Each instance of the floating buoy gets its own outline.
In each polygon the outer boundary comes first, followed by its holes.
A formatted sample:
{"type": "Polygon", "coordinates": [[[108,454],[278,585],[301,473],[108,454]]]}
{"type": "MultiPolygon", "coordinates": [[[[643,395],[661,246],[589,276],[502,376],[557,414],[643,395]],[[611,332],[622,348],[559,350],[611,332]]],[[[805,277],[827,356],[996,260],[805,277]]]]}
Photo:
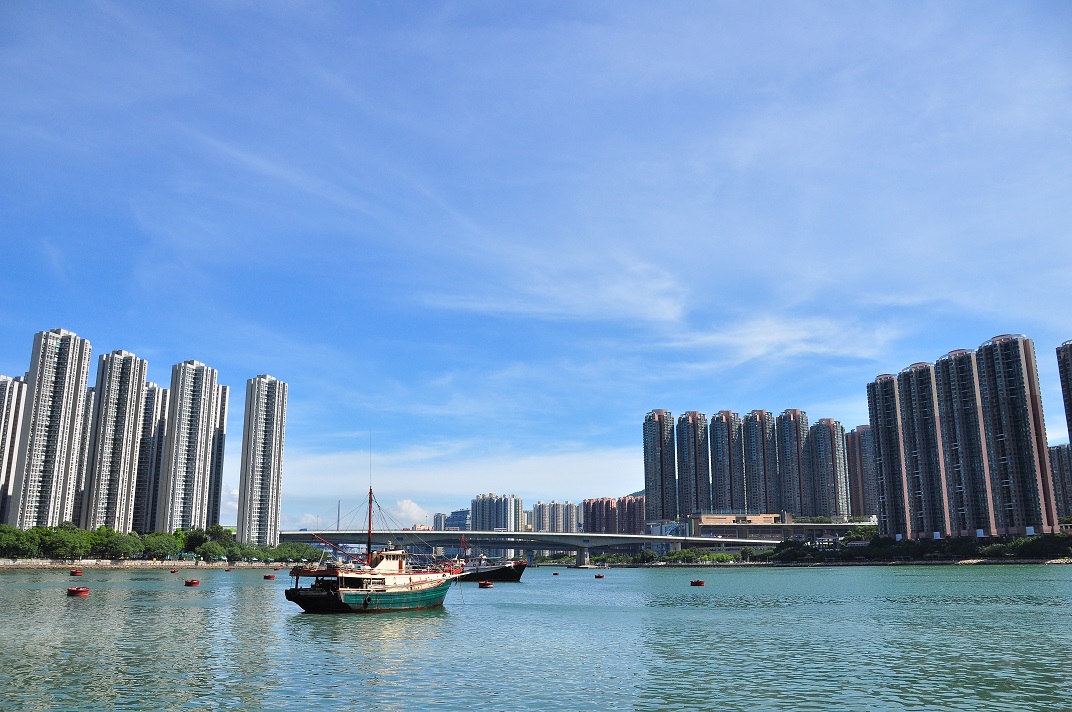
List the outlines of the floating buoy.
{"type": "Polygon", "coordinates": [[[281,569],[281,567],[273,567],[273,570],[276,571],[280,571],[281,569]]]}
{"type": "Polygon", "coordinates": [[[264,574],[262,579],[269,580],[273,580],[275,579],[275,575],[273,574],[264,574]]]}
{"type": "Polygon", "coordinates": [[[597,579],[601,579],[605,578],[605,575],[603,574],[596,574],[593,576],[597,579]]]}
{"type": "Polygon", "coordinates": [[[71,569],[69,573],[71,577],[72,576],[82,576],[84,572],[80,569],[71,569]]]}
{"type": "Polygon", "coordinates": [[[74,597],[88,597],[90,588],[82,586],[77,586],[75,587],[67,587],[67,596],[74,597]]]}
{"type": "Polygon", "coordinates": [[[553,572],[552,575],[554,576],[558,576],[559,574],[559,572],[553,572]]]}
{"type": "Polygon", "coordinates": [[[691,586],[705,586],[705,581],[703,580],[693,580],[689,582],[691,586]]]}
{"type": "Polygon", "coordinates": [[[192,587],[199,586],[200,581],[196,579],[187,579],[183,582],[185,586],[192,587]]]}
{"type": "Polygon", "coordinates": [[[178,573],[178,569],[172,569],[171,568],[170,573],[174,574],[178,573]]]}
{"type": "Polygon", "coordinates": [[[493,586],[493,582],[491,581],[478,581],[478,587],[481,588],[492,588],[493,586]]]}
{"type": "Polygon", "coordinates": [[[231,572],[232,570],[232,568],[225,568],[226,573],[227,572],[231,572]]]}

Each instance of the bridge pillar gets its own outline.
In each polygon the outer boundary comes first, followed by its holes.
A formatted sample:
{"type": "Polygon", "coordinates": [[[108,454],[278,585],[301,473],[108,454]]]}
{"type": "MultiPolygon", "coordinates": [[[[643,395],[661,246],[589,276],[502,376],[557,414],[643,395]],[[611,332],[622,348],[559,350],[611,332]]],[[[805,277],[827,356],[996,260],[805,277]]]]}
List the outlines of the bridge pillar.
{"type": "Polygon", "coordinates": [[[576,565],[579,567],[584,567],[590,565],[589,548],[579,548],[577,552],[577,556],[576,565]]]}

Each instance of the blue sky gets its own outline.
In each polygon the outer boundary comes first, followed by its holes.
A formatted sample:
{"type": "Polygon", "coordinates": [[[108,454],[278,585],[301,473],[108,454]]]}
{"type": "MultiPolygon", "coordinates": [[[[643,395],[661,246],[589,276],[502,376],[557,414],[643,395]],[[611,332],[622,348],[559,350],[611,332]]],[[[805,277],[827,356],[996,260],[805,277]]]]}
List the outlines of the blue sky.
{"type": "Polygon", "coordinates": [[[623,2],[298,3],[0,3],[0,374],[25,372],[34,332],[62,326],[92,341],[95,356],[121,347],[148,359],[152,380],[168,384],[171,364],[194,357],[216,368],[232,393],[223,520],[236,510],[244,380],[266,372],[290,383],[282,527],[333,524],[340,499],[346,527],[372,479],[380,501],[405,523],[423,523],[482,492],[515,493],[532,502],[623,495],[642,488],[641,420],[652,408],[705,411],[798,408],[854,426],[867,420],[865,386],[877,375],[1012,331],[1035,339],[1050,443],[1068,441],[1053,349],[1072,336],[1072,6],[1064,2],[869,3],[623,2]]]}

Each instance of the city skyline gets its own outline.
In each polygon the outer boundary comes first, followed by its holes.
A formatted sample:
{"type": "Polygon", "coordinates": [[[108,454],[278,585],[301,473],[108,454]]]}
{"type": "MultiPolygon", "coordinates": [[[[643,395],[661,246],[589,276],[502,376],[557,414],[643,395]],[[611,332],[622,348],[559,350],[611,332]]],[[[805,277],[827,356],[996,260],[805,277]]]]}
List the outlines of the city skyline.
{"type": "MultiPolygon", "coordinates": [[[[148,362],[147,380],[168,387],[171,365],[193,358],[217,368],[219,383],[237,388],[254,373],[269,373],[290,384],[281,520],[283,530],[335,521],[337,509],[358,512],[369,483],[401,522],[430,523],[432,514],[462,508],[474,493],[509,490],[528,502],[617,497],[645,489],[640,422],[655,407],[675,414],[798,410],[852,428],[868,423],[866,383],[997,334],[1023,333],[1034,340],[1049,445],[1068,442],[1055,349],[1072,337],[1064,293],[1072,279],[1068,106],[1072,103],[1072,9],[1065,4],[793,5],[682,4],[666,7],[627,2],[608,5],[267,6],[75,5],[8,4],[0,9],[6,40],[0,50],[0,209],[6,237],[0,296],[0,374],[17,378],[27,371],[32,334],[60,327],[92,341],[97,354],[125,350],[148,362]]],[[[233,524],[239,495],[242,408],[229,408],[220,521],[233,524]]]]}

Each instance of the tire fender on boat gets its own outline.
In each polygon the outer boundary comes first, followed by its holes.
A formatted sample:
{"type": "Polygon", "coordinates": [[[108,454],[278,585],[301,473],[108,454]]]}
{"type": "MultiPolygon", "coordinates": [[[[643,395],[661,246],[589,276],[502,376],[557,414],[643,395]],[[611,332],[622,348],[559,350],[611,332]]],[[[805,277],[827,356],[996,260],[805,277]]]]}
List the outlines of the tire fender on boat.
{"type": "Polygon", "coordinates": [[[370,603],[371,599],[371,598],[370,594],[366,594],[366,595],[363,601],[363,609],[367,609],[370,603]]]}

